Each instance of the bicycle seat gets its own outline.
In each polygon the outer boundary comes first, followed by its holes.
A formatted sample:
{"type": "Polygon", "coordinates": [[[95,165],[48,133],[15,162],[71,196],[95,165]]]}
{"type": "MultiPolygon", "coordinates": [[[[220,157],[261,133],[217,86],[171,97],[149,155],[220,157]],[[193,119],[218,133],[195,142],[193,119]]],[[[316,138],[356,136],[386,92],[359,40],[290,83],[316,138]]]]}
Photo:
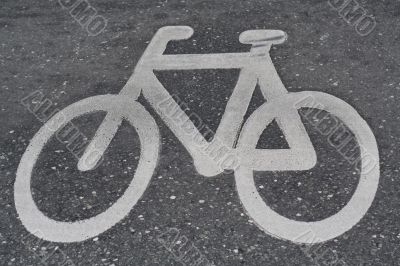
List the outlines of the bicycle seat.
{"type": "Polygon", "coordinates": [[[242,32],[239,37],[239,41],[244,44],[260,45],[263,44],[280,44],[286,41],[287,37],[287,35],[284,31],[278,30],[248,30],[243,32],[242,32]]]}
{"type": "Polygon", "coordinates": [[[157,31],[157,35],[162,37],[163,39],[170,40],[183,40],[188,39],[192,36],[194,32],[192,27],[186,26],[164,26],[157,31]]]}

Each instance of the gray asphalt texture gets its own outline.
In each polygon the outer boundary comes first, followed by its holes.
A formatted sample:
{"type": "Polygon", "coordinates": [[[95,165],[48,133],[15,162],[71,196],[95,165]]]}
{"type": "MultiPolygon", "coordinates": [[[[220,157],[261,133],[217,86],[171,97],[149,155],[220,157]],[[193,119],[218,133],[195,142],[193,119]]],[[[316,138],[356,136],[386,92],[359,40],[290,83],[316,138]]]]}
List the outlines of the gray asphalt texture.
{"type": "MultiPolygon", "coordinates": [[[[76,265],[183,265],[156,238],[173,227],[189,240],[214,265],[329,265],[327,261],[314,256],[325,251],[333,252],[347,265],[398,265],[400,261],[400,234],[399,173],[400,71],[399,35],[400,5],[399,1],[358,1],[375,18],[378,25],[370,35],[362,37],[325,1],[230,1],[224,0],[180,1],[174,0],[88,1],[108,22],[104,32],[92,37],[55,1],[17,1],[3,0],[0,7],[0,265],[58,265],[63,253],[76,265]],[[139,202],[121,222],[96,238],[79,243],[66,244],[43,242],[36,249],[26,245],[26,238],[33,239],[18,219],[14,204],[13,187],[19,161],[30,140],[43,124],[21,104],[21,99],[38,89],[53,102],[53,107],[61,109],[83,98],[109,93],[117,94],[126,82],[147,45],[157,30],[164,25],[187,25],[194,28],[195,34],[191,40],[169,44],[167,53],[203,53],[248,51],[249,47],[239,43],[238,36],[242,31],[250,29],[278,29],[286,31],[289,37],[287,42],[270,50],[272,59],[287,89],[292,92],[307,90],[327,92],[350,103],[370,125],[379,145],[381,172],[380,183],[374,202],[366,215],[354,228],[337,238],[320,245],[317,251],[310,253],[306,247],[272,237],[260,230],[245,213],[235,189],[234,175],[228,172],[208,179],[196,173],[190,155],[163,122],[155,115],[162,137],[160,159],[149,187],[139,202]],[[45,261],[56,245],[59,252],[45,261]]],[[[76,160],[63,144],[54,139],[48,143],[35,168],[32,180],[32,190],[36,204],[48,216],[59,221],[74,221],[91,217],[104,211],[121,196],[131,180],[139,154],[138,137],[126,122],[121,128],[109,148],[101,165],[93,171],[82,173],[76,169],[76,160]]],[[[358,182],[358,174],[308,121],[304,122],[317,151],[318,163],[312,170],[297,172],[258,172],[255,179],[263,198],[277,212],[290,218],[305,221],[321,220],[335,213],[348,202],[358,182]]],[[[169,91],[178,95],[212,129],[216,129],[237,78],[238,70],[221,70],[156,72],[157,76],[169,91]]],[[[263,135],[258,146],[280,148],[288,146],[276,124],[271,124],[263,135]]],[[[98,113],[78,118],[74,122],[88,138],[93,135],[104,114],[98,113]]],[[[260,92],[255,91],[249,112],[255,110],[263,101],[260,92]]]]}

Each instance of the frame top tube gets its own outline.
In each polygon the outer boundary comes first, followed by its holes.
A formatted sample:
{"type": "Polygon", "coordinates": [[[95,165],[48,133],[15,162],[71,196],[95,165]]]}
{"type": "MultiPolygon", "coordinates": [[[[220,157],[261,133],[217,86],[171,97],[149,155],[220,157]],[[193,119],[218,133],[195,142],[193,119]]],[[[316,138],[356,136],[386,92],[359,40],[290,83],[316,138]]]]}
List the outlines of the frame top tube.
{"type": "Polygon", "coordinates": [[[266,60],[269,60],[269,52],[259,54],[250,52],[246,52],[244,53],[231,53],[209,54],[191,54],[169,55],[160,55],[147,58],[143,58],[143,66],[145,66],[155,70],[173,70],[196,69],[225,69],[242,68],[259,63],[265,63],[266,60]]]}

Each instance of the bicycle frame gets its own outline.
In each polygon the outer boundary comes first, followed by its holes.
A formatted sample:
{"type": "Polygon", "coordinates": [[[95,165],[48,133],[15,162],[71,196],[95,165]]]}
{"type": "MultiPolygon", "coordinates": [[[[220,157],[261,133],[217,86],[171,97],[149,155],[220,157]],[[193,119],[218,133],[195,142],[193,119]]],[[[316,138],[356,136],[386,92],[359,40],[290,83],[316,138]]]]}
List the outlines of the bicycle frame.
{"type": "MultiPolygon", "coordinates": [[[[248,161],[255,156],[262,159],[265,152],[250,156],[249,151],[246,156],[244,151],[239,152],[234,147],[246,112],[257,84],[259,84],[264,97],[268,102],[288,93],[281,81],[276,71],[269,55],[269,51],[272,44],[277,42],[277,37],[263,38],[254,39],[254,34],[245,37],[245,31],[241,36],[241,43],[252,43],[251,52],[241,53],[198,54],[163,55],[169,41],[188,39],[192,34],[191,29],[187,27],[166,27],[159,30],[153,38],[135,68],[133,73],[119,95],[137,100],[141,93],[167,125],[182,143],[192,156],[196,168],[202,175],[213,176],[239,165],[235,162],[240,160],[240,164],[251,163],[256,170],[258,165],[248,161]],[[171,96],[154,74],[153,70],[192,70],[195,69],[240,69],[240,74],[237,83],[229,100],[213,139],[209,142],[204,138],[190,119],[175,101],[171,99],[170,108],[178,111],[180,120],[185,122],[185,128],[189,130],[192,134],[187,134],[176,121],[161,108],[159,108],[159,104],[171,96]],[[210,150],[214,155],[222,152],[226,153],[225,158],[231,158],[231,165],[218,165],[214,156],[210,156],[210,150]]],[[[85,152],[96,146],[97,150],[105,151],[123,119],[120,113],[108,113],[94,138],[85,152]],[[98,138],[103,138],[100,142],[98,138]]],[[[314,151],[309,139],[302,141],[303,145],[297,149],[298,155],[293,147],[299,146],[298,140],[290,142],[288,138],[290,149],[274,150],[266,150],[277,154],[279,157],[290,156],[294,166],[286,165],[284,169],[303,170],[293,158],[300,156],[304,157],[304,150],[310,150],[314,151]]],[[[286,118],[292,121],[296,119],[300,122],[302,131],[300,135],[306,134],[297,112],[287,109],[286,118]]],[[[274,164],[268,156],[269,169],[274,164]]],[[[265,169],[266,165],[261,163],[259,169],[265,169]]],[[[277,165],[282,165],[278,161],[277,165]]]]}

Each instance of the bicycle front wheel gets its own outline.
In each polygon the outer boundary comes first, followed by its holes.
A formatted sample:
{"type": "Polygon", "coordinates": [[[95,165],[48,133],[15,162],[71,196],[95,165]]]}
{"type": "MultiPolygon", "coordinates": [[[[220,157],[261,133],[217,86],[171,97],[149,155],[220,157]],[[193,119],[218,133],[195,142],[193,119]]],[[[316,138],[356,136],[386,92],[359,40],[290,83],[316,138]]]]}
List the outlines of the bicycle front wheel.
{"type": "Polygon", "coordinates": [[[55,115],[40,128],[31,141],[22,158],[18,167],[14,189],[14,194],[16,209],[22,223],[29,232],[45,240],[56,242],[79,242],[97,236],[113,226],[126,216],[142,196],[148,185],[155,169],[158,157],[159,147],[159,132],[155,121],[142,105],[135,101],[127,99],[117,95],[102,95],[88,98],[75,103],[67,107],[55,115]],[[61,129],[70,121],[80,116],[98,111],[117,112],[133,126],[137,132],[140,140],[140,157],[137,169],[131,182],[123,195],[110,207],[105,211],[96,216],[87,219],[74,222],[62,222],[51,219],[43,214],[36,205],[31,194],[31,177],[33,168],[44,146],[57,131],[61,129]]]}
{"type": "Polygon", "coordinates": [[[236,185],[240,199],[247,213],[264,232],[275,237],[298,243],[315,243],[327,241],[340,235],[347,231],[360,221],[371,205],[376,193],[379,181],[379,158],[377,144],[374,136],[368,125],[354,109],[347,103],[329,94],[318,92],[306,92],[290,93],[281,97],[274,102],[265,104],[255,111],[245,124],[238,143],[238,148],[255,149],[258,139],[269,122],[273,120],[274,111],[279,107],[284,112],[285,108],[315,108],[323,110],[338,118],[352,131],[362,151],[359,183],[349,202],[338,213],[319,221],[308,222],[292,220],[277,213],[266,204],[257,190],[252,169],[248,166],[242,165],[235,172],[236,185]],[[313,237],[307,238],[303,237],[308,234],[313,237]],[[308,98],[314,101],[302,101],[308,98]]]}

